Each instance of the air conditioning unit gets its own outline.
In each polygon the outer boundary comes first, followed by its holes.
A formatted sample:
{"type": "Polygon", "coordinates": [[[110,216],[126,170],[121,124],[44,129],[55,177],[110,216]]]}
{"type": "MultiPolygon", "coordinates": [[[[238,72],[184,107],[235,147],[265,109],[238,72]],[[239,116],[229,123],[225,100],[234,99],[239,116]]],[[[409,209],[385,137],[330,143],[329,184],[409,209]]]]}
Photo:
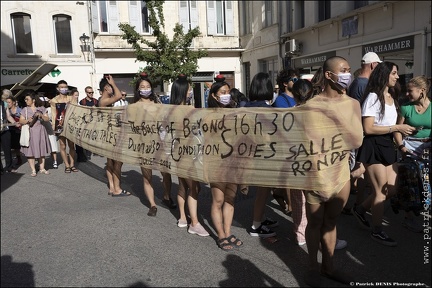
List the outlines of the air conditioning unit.
{"type": "Polygon", "coordinates": [[[292,54],[296,52],[299,52],[300,50],[299,44],[297,40],[295,39],[291,39],[285,42],[285,53],[289,53],[292,54]]]}

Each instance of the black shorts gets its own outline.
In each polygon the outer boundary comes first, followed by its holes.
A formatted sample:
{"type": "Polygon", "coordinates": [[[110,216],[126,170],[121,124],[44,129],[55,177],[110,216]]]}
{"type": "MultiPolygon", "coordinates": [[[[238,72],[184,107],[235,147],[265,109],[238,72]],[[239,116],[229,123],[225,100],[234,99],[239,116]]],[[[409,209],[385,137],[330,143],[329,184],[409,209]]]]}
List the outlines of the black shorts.
{"type": "Polygon", "coordinates": [[[397,152],[394,143],[392,134],[386,134],[382,135],[376,135],[364,136],[362,146],[359,148],[357,156],[357,161],[366,164],[382,164],[386,166],[391,165],[397,161],[397,152]]]}

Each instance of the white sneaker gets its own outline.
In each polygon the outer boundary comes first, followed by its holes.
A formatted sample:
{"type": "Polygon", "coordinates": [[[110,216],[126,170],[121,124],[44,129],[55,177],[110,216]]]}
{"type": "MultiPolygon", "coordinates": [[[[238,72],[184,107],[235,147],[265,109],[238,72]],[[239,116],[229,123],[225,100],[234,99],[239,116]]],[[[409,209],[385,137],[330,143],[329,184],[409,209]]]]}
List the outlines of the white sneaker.
{"type": "Polygon", "coordinates": [[[339,239],[337,239],[335,247],[335,250],[339,250],[343,249],[347,247],[347,241],[339,239]]]}
{"type": "Polygon", "coordinates": [[[190,225],[189,226],[188,232],[191,234],[196,234],[200,236],[207,236],[211,235],[204,229],[204,227],[199,223],[194,226],[190,225]]]}
{"type": "Polygon", "coordinates": [[[177,223],[177,226],[181,228],[187,227],[188,223],[187,225],[187,221],[184,221],[179,219],[177,223]]]}

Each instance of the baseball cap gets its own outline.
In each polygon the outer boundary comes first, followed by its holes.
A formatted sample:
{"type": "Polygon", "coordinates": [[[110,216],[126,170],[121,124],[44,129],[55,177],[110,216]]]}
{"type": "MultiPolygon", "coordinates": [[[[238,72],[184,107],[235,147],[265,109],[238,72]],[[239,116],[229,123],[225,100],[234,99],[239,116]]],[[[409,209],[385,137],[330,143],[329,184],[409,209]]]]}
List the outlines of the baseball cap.
{"type": "Polygon", "coordinates": [[[377,54],[373,52],[369,52],[365,54],[362,59],[362,64],[368,64],[376,62],[380,63],[382,62],[377,54]]]}

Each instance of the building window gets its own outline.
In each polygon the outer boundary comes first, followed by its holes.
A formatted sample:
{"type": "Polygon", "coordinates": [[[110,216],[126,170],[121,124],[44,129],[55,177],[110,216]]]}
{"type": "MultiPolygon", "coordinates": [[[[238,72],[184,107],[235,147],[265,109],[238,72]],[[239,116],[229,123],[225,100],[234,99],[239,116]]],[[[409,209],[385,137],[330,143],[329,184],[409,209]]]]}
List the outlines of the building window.
{"type": "Polygon", "coordinates": [[[320,22],[325,20],[331,18],[331,1],[318,1],[318,21],[320,22]]]}
{"type": "Polygon", "coordinates": [[[148,34],[152,31],[149,25],[149,14],[146,2],[144,1],[129,1],[129,15],[130,25],[135,27],[135,29],[138,33],[143,34],[148,34]]]}
{"type": "Polygon", "coordinates": [[[198,27],[198,18],[197,1],[180,1],[179,4],[179,16],[180,22],[183,26],[183,32],[186,33],[191,30],[197,27],[198,27]]]}
{"type": "Polygon", "coordinates": [[[286,4],[284,8],[285,14],[286,15],[290,15],[290,17],[282,17],[282,19],[285,18],[285,22],[287,27],[286,30],[291,32],[305,27],[305,14],[304,1],[286,1],[286,4]]]}
{"type": "Polygon", "coordinates": [[[273,1],[263,1],[264,7],[264,12],[262,16],[263,18],[262,24],[263,22],[263,28],[268,27],[276,23],[276,16],[274,12],[274,8],[273,1]]]}
{"type": "Polygon", "coordinates": [[[370,1],[354,1],[354,9],[357,9],[368,5],[369,4],[368,2],[370,1]]]}
{"type": "Polygon", "coordinates": [[[259,71],[262,72],[268,73],[273,84],[274,86],[276,83],[276,79],[278,72],[278,62],[277,58],[270,58],[272,59],[259,60],[259,71]]]}
{"type": "Polygon", "coordinates": [[[15,52],[18,54],[24,54],[33,53],[32,41],[31,24],[31,16],[27,14],[21,13],[15,13],[11,15],[12,27],[13,38],[15,47],[15,52]]]}
{"type": "Polygon", "coordinates": [[[251,30],[252,24],[252,16],[251,18],[252,13],[251,8],[252,10],[252,6],[250,1],[241,1],[239,2],[240,8],[241,18],[242,18],[240,23],[242,34],[243,35],[251,34],[252,32],[252,28],[251,30]]]}
{"type": "Polygon", "coordinates": [[[55,38],[57,51],[58,54],[70,54],[73,52],[72,48],[71,25],[71,17],[67,15],[54,15],[53,18],[55,34],[55,38]]]}
{"type": "Polygon", "coordinates": [[[216,1],[207,1],[207,14],[208,28],[207,26],[208,35],[234,35],[234,25],[233,27],[234,19],[232,1],[224,1],[218,0],[216,1]]]}
{"type": "MultiPolygon", "coordinates": [[[[92,11],[95,5],[98,5],[97,13],[97,24],[100,32],[111,33],[119,33],[119,29],[118,27],[119,21],[117,5],[117,1],[92,1],[92,11]]],[[[96,22],[93,18],[92,20],[94,22],[96,22]]]]}

